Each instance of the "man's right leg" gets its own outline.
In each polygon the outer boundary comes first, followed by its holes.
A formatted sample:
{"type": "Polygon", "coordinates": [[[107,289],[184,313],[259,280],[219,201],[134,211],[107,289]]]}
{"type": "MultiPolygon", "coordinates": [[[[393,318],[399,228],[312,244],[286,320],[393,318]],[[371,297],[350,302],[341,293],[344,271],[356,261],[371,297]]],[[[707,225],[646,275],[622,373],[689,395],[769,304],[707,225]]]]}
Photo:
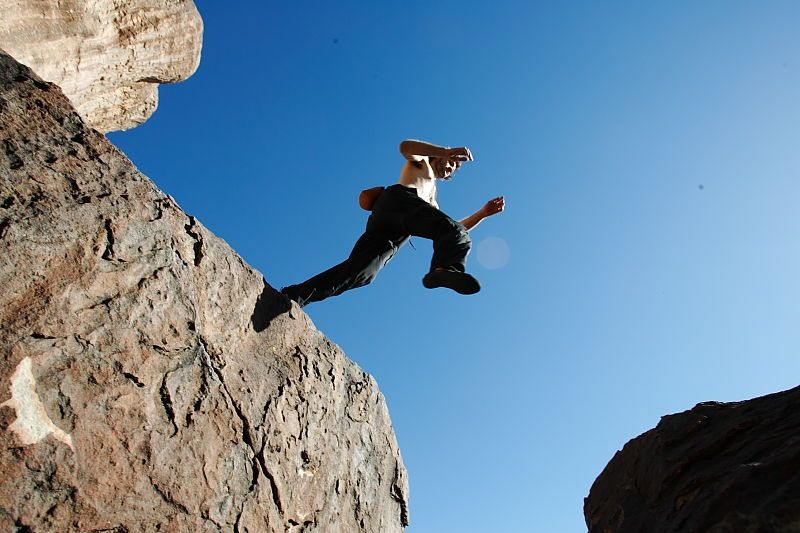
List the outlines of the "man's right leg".
{"type": "Polygon", "coordinates": [[[433,255],[431,261],[431,270],[444,269],[464,272],[466,268],[466,260],[471,248],[471,239],[467,230],[460,222],[454,220],[438,209],[428,205],[413,212],[406,218],[406,225],[411,234],[433,240],[433,255]]]}
{"type": "Polygon", "coordinates": [[[466,259],[471,247],[471,240],[465,227],[435,207],[426,204],[408,215],[406,219],[406,225],[411,234],[431,239],[433,243],[434,252],[429,273],[423,277],[423,285],[427,288],[445,287],[466,295],[473,294],[480,291],[480,283],[470,274],[465,273],[466,259]]]}
{"type": "Polygon", "coordinates": [[[442,212],[418,197],[413,189],[399,188],[403,186],[392,186],[383,193],[373,211],[377,223],[412,235],[432,239],[434,250],[430,271],[423,279],[423,284],[428,288],[445,287],[450,288],[462,294],[472,294],[480,290],[480,285],[474,277],[465,273],[466,259],[471,247],[471,240],[465,227],[442,212]]]}

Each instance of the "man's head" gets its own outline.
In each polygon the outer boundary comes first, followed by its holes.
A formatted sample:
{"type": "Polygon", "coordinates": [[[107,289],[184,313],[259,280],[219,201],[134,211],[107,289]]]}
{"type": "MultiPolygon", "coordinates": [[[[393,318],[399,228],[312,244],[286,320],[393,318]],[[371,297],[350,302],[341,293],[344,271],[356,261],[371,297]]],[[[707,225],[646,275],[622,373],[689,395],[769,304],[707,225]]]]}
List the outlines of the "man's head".
{"type": "Polygon", "coordinates": [[[435,179],[442,179],[447,180],[452,179],[452,174],[461,166],[461,162],[453,159],[447,158],[429,157],[429,162],[434,174],[435,179]]]}

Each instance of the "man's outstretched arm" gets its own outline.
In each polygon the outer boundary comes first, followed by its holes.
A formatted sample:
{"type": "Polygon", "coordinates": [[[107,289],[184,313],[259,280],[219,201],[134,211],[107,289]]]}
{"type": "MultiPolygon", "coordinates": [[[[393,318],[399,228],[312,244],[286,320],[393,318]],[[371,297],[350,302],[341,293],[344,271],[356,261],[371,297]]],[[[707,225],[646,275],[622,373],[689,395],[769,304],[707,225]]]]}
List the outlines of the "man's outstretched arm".
{"type": "Polygon", "coordinates": [[[471,215],[460,221],[461,224],[465,226],[467,230],[471,230],[480,223],[483,219],[496,214],[504,210],[504,197],[500,196],[490,200],[480,209],[471,215]]]}
{"type": "Polygon", "coordinates": [[[424,157],[432,157],[452,159],[455,161],[472,161],[473,157],[469,149],[465,147],[452,148],[440,146],[417,140],[405,140],[400,143],[400,153],[409,161],[419,161],[424,157]]]}

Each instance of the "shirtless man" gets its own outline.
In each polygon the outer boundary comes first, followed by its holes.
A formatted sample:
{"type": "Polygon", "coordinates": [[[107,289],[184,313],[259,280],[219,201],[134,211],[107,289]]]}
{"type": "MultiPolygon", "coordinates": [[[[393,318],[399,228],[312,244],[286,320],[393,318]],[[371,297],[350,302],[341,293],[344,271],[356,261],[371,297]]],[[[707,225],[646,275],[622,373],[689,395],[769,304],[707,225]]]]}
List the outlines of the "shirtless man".
{"type": "Polygon", "coordinates": [[[400,151],[407,161],[404,165],[398,183],[383,190],[375,202],[364,233],[359,239],[346,260],[300,284],[285,287],[280,291],[302,306],[370,283],[411,235],[433,240],[434,251],[430,270],[421,281],[426,288],[446,287],[462,294],[475,294],[481,289],[478,280],[465,272],[466,258],[472,245],[468,232],[486,218],[504,210],[504,197],[497,197],[487,202],[482,208],[459,222],[452,219],[439,210],[436,198],[436,180],[449,180],[462,163],[474,160],[470,151],[467,147],[452,148],[443,147],[420,141],[407,140],[400,143],[400,151]]]}

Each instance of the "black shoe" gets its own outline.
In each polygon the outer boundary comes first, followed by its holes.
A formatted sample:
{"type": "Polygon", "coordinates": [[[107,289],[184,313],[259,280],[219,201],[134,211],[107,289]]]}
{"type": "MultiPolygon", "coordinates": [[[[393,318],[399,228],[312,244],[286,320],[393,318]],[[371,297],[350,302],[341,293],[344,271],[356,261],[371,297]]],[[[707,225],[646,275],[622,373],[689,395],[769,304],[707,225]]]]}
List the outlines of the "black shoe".
{"type": "Polygon", "coordinates": [[[422,281],[425,287],[431,289],[441,287],[445,287],[453,290],[461,294],[467,295],[474,294],[480,291],[480,285],[477,279],[469,274],[452,270],[434,270],[425,275],[422,281]]]}
{"type": "Polygon", "coordinates": [[[279,293],[288,301],[294,301],[294,299],[290,293],[288,287],[284,287],[280,289],[279,293]]]}
{"type": "Polygon", "coordinates": [[[280,291],[284,296],[293,301],[297,303],[300,308],[304,307],[309,303],[310,295],[306,298],[302,298],[289,286],[283,287],[280,291]]]}

